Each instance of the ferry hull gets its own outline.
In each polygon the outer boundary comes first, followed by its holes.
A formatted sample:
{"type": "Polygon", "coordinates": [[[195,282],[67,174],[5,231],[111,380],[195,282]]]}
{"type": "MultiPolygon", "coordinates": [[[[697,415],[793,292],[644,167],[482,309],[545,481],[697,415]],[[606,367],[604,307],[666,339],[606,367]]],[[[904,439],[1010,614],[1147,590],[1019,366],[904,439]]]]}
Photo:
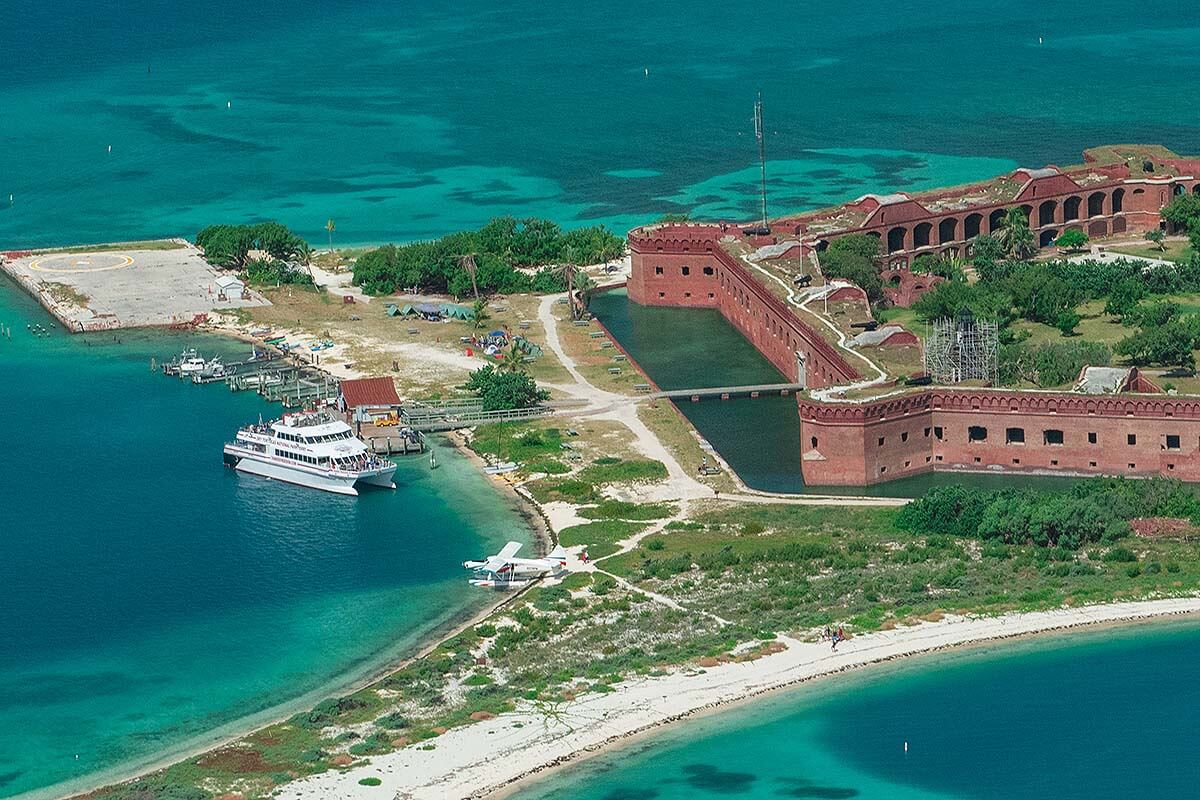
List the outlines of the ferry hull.
{"type": "Polygon", "coordinates": [[[231,452],[227,450],[224,455],[225,464],[246,473],[307,487],[340,494],[358,495],[356,484],[368,484],[385,488],[396,488],[392,478],[396,469],[396,464],[390,464],[372,474],[354,476],[350,475],[341,476],[324,474],[293,468],[288,465],[231,452]]]}
{"type": "Polygon", "coordinates": [[[235,466],[238,471],[273,479],[302,486],[345,495],[357,495],[358,491],[355,487],[356,480],[353,476],[341,477],[318,474],[302,470],[293,469],[285,465],[242,457],[235,466]]]}

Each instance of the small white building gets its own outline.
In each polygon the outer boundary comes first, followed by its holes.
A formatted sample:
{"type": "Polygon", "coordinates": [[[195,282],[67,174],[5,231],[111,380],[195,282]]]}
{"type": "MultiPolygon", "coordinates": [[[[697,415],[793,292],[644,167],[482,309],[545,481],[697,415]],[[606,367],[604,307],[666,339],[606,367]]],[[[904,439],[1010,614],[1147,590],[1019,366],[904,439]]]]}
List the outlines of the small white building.
{"type": "Polygon", "coordinates": [[[226,273],[218,275],[215,282],[220,292],[227,297],[241,297],[246,284],[234,275],[226,273]]]}

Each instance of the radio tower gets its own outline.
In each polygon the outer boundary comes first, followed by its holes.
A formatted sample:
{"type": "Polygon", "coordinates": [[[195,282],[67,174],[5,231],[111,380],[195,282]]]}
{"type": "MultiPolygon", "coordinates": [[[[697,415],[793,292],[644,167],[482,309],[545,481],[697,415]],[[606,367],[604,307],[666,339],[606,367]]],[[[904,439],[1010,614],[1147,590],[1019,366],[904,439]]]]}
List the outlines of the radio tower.
{"type": "Polygon", "coordinates": [[[766,235],[769,231],[767,220],[766,181],[765,164],[765,142],[763,120],[762,93],[758,91],[754,107],[754,124],[760,159],[761,187],[761,225],[762,233],[766,235]]]}

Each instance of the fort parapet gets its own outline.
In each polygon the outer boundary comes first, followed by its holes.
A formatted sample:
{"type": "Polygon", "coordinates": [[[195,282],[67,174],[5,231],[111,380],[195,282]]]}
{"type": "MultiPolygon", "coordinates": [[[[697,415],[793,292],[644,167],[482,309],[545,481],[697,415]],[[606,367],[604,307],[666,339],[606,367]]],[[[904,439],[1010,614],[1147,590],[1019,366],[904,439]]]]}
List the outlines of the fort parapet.
{"type": "MultiPolygon", "coordinates": [[[[1011,207],[1024,211],[1041,247],[1049,246],[1064,230],[1077,229],[1096,237],[1160,228],[1160,211],[1176,194],[1200,194],[1200,160],[1182,158],[1160,147],[1130,145],[1090,149],[1080,167],[1021,169],[984,183],[915,195],[867,195],[841,207],[775,220],[770,235],[721,223],[668,223],[637,228],[628,235],[633,267],[628,286],[630,299],[640,304],[716,309],[788,378],[813,390],[856,382],[863,377],[847,355],[773,292],[735,250],[767,252],[768,258],[805,257],[840,236],[856,233],[878,236],[887,269],[901,269],[922,254],[970,256],[975,237],[996,231],[1011,207]]],[[[1077,475],[1167,476],[1200,482],[1200,399],[1138,394],[1090,395],[1081,393],[935,387],[906,391],[878,400],[824,402],[799,396],[801,466],[805,482],[814,485],[868,485],[929,471],[952,470],[1077,475]]]]}

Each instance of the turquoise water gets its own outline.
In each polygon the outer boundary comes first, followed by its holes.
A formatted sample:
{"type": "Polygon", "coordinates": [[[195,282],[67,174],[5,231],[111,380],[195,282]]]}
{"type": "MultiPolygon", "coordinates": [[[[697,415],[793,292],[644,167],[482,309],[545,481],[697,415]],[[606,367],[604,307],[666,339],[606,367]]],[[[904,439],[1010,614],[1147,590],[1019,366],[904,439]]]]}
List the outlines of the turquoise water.
{"type": "Polygon", "coordinates": [[[520,800],[692,800],[709,797],[772,798],[853,798],[860,800],[1096,800],[1195,796],[1200,770],[1193,755],[1200,742],[1193,712],[1200,700],[1200,628],[1194,623],[1137,626],[976,648],[829,679],[721,714],[669,728],[652,738],[582,763],[515,796],[520,800]]]}
{"type": "Polygon", "coordinates": [[[210,222],[276,217],[320,243],[332,216],[340,243],[419,238],[479,224],[496,214],[545,215],[569,225],[601,220],[621,229],[673,210],[742,217],[755,215],[756,153],[750,121],[755,90],[764,92],[772,211],[819,205],[876,190],[912,188],[983,177],[1015,164],[1076,163],[1084,146],[1149,139],[1185,152],[1200,152],[1200,122],[1178,91],[1200,77],[1200,7],[1168,0],[1067,0],[1057,3],[868,2],[744,9],[711,2],[683,6],[611,0],[559,6],[527,1],[364,5],[340,0],[250,6],[223,0],[196,6],[135,0],[106,4],[56,0],[36,5],[0,0],[0,18],[21,21],[0,31],[0,247],[193,233],[210,222]]]}
{"type": "MultiPolygon", "coordinates": [[[[362,5],[346,2],[172,4],[137,0],[112,3],[1,1],[0,76],[0,248],[192,234],[205,224],[276,218],[321,243],[327,218],[337,220],[336,244],[414,239],[478,225],[498,214],[548,216],[568,226],[600,221],[620,230],[671,211],[743,217],[756,213],[750,108],[755,89],[766,96],[771,211],[821,205],[875,190],[912,189],[985,177],[1016,164],[1071,163],[1092,143],[1145,140],[1200,153],[1200,124],[1180,93],[1200,76],[1200,8],[1166,0],[991,4],[863,2],[762,10],[767,23],[727,4],[639,4],[609,0],[557,8],[529,1],[362,5]]],[[[25,321],[45,317],[6,287],[0,289],[0,316],[17,337],[0,345],[10,422],[0,434],[0,610],[0,795],[22,792],[144,757],[368,665],[478,597],[458,595],[454,563],[522,527],[449,453],[434,478],[405,463],[399,490],[346,501],[252,481],[220,469],[215,447],[236,425],[264,410],[258,400],[167,382],[144,369],[181,343],[130,335],[121,342],[22,338],[25,321]]],[[[745,416],[701,427],[732,462],[758,445],[747,433],[772,428],[745,416]]],[[[777,435],[759,485],[795,481],[790,442],[777,435]]],[[[720,413],[701,403],[690,414],[720,413]]]]}
{"type": "Polygon", "coordinates": [[[409,650],[419,637],[479,607],[488,598],[467,588],[458,564],[512,537],[527,541],[530,533],[520,517],[469,463],[444,445],[438,452],[441,468],[431,473],[423,459],[400,460],[396,491],[365,491],[357,498],[336,496],[242,475],[222,467],[220,446],[240,424],[280,410],[250,393],[233,394],[220,384],[200,388],[149,372],[148,363],[192,344],[207,353],[241,354],[242,345],[213,338],[124,333],[120,345],[110,337],[31,336],[25,324],[50,318],[7,282],[0,285],[0,321],[13,328],[12,340],[0,338],[0,370],[4,376],[6,423],[0,431],[0,729],[0,796],[15,795],[161,755],[237,720],[367,672],[409,650]]]}
{"type": "MultiPolygon", "coordinates": [[[[929,473],[866,487],[806,486],[801,475],[800,425],[795,397],[762,397],[676,403],[677,407],[737,473],[748,486],[765,491],[896,497],[918,497],[933,486],[957,483],[988,489],[1031,487],[1062,490],[1075,483],[1075,479],[977,473],[929,473]]],[[[642,306],[629,301],[626,289],[601,292],[592,298],[590,308],[625,349],[663,390],[713,386],[713,375],[721,375],[719,384],[731,386],[781,382],[786,378],[715,310],[642,306]]]]}

